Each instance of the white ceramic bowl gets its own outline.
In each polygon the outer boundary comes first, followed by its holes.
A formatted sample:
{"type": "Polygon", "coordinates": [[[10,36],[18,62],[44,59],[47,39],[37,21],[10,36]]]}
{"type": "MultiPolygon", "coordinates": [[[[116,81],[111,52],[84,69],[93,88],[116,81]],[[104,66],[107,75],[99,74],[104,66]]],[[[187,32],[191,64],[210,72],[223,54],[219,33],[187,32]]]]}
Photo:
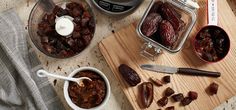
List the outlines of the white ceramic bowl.
{"type": "Polygon", "coordinates": [[[104,80],[106,85],[106,94],[105,98],[101,104],[95,107],[88,109],[82,108],[73,103],[70,97],[69,96],[68,89],[69,85],[69,81],[65,81],[64,86],[64,96],[68,104],[72,109],[77,110],[96,110],[100,109],[107,103],[110,96],[110,84],[107,78],[104,74],[104,73],[97,69],[93,67],[81,67],[75,70],[70,74],[69,75],[68,77],[72,77],[81,71],[89,70],[94,72],[101,76],[104,80]]]}

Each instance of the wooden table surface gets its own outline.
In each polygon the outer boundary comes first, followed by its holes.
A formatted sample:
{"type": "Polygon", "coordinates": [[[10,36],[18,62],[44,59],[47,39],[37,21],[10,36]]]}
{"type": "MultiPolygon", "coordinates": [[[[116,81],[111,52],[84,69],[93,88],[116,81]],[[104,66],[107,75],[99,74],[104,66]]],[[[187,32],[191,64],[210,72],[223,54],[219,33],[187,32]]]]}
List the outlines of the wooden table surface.
{"type": "Polygon", "coordinates": [[[200,8],[197,12],[197,21],[189,36],[180,52],[173,54],[168,53],[164,51],[163,54],[157,55],[154,62],[145,58],[140,55],[141,48],[144,43],[139,37],[136,31],[136,23],[131,24],[112,34],[107,37],[99,43],[99,48],[109,65],[117,79],[120,83],[123,90],[128,99],[131,103],[134,109],[138,110],[143,109],[141,102],[139,88],[140,84],[134,87],[130,87],[126,82],[118,70],[119,65],[124,64],[128,65],[136,71],[139,75],[141,79],[141,82],[146,82],[151,80],[148,79],[152,77],[160,79],[167,74],[164,74],[142,70],[140,67],[141,64],[154,64],[170,66],[177,67],[187,67],[194,68],[211,71],[217,71],[222,73],[221,77],[217,78],[205,77],[191,76],[181,75],[177,74],[171,75],[171,83],[163,86],[159,87],[154,86],[154,98],[153,102],[148,109],[152,110],[153,109],[161,108],[156,103],[162,96],[163,91],[168,87],[173,88],[176,93],[182,93],[186,96],[189,91],[196,91],[198,94],[198,99],[194,101],[188,106],[183,107],[178,104],[180,103],[174,103],[171,101],[164,107],[162,109],[169,106],[175,106],[176,109],[198,110],[201,109],[208,110],[212,110],[223,102],[232,97],[236,95],[236,74],[233,74],[236,70],[234,67],[236,64],[236,51],[234,47],[236,46],[236,27],[234,27],[236,24],[236,18],[231,9],[226,1],[218,1],[218,11],[219,21],[218,25],[224,29],[228,34],[231,41],[230,43],[232,47],[229,52],[225,59],[217,63],[208,64],[200,60],[195,54],[191,42],[201,28],[207,25],[207,0],[198,0],[200,8]],[[212,96],[208,95],[205,91],[212,81],[218,83],[220,88],[217,95],[212,96]]]}
{"type": "MultiPolygon", "coordinates": [[[[112,107],[112,110],[130,110],[132,109],[131,105],[122,91],[118,82],[115,78],[103,57],[100,52],[97,45],[104,37],[112,33],[112,30],[116,31],[129,24],[140,19],[148,5],[151,0],[145,0],[136,12],[129,16],[125,18],[121,19],[112,18],[102,14],[98,11],[94,9],[97,20],[97,26],[95,36],[90,46],[84,51],[79,55],[75,57],[67,59],[55,59],[48,57],[41,53],[36,49],[35,50],[37,53],[40,60],[44,66],[45,69],[51,72],[55,72],[61,75],[67,76],[71,72],[76,68],[83,66],[93,66],[105,72],[112,86],[112,92],[111,97],[108,103],[104,108],[104,110],[110,110],[112,107]]],[[[30,11],[35,4],[35,0],[0,0],[0,12],[10,8],[15,8],[15,9],[24,23],[27,32],[27,22],[29,15],[30,11]]],[[[57,80],[50,77],[50,82],[52,83],[64,105],[68,110],[71,110],[65,101],[63,94],[63,86],[64,82],[61,80],[57,80]]],[[[236,98],[230,101],[234,106],[229,105],[226,103],[218,108],[221,109],[226,108],[227,110],[234,109],[231,107],[235,107],[235,102],[234,104],[236,98]]],[[[232,26],[230,23],[226,25],[232,26]]],[[[234,31],[233,29],[229,31],[234,31]]],[[[227,0],[232,1],[234,0],[227,0]]]]}

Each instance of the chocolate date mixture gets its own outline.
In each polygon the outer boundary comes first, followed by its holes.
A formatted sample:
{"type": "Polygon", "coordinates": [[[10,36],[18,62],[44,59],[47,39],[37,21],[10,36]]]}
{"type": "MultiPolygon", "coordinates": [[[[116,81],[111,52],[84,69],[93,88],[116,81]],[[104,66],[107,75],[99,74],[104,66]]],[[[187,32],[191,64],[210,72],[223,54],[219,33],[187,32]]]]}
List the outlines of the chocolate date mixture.
{"type": "Polygon", "coordinates": [[[78,78],[79,77],[88,77],[92,79],[92,81],[87,80],[83,80],[83,85],[78,85],[78,84],[74,82],[70,82],[69,85],[68,90],[69,96],[74,104],[75,104],[82,108],[86,108],[86,109],[95,107],[101,104],[105,98],[106,92],[106,86],[105,82],[101,76],[94,72],[89,70],[87,71],[82,71],[75,75],[74,77],[78,78]]]}
{"type": "Polygon", "coordinates": [[[125,80],[130,86],[136,86],[139,82],[140,84],[141,80],[139,76],[136,72],[136,71],[131,68],[127,65],[125,64],[121,64],[118,68],[118,69],[122,76],[125,80]]]}
{"type": "Polygon", "coordinates": [[[66,9],[61,8],[61,7],[56,5],[52,12],[53,13],[47,13],[43,15],[42,19],[38,24],[38,28],[37,33],[40,38],[43,49],[49,54],[51,54],[60,57],[69,57],[74,55],[80,52],[85,49],[85,48],[90,42],[93,37],[93,34],[95,30],[95,24],[94,19],[87,9],[85,9],[83,5],[78,3],[72,2],[66,4],[66,9]],[[72,34],[68,36],[62,36],[57,33],[55,29],[55,21],[56,17],[64,16],[64,15],[73,17],[75,19],[73,20],[74,26],[74,30],[72,34]]]}
{"type": "Polygon", "coordinates": [[[144,107],[147,108],[150,106],[153,101],[153,97],[154,93],[153,90],[154,92],[153,88],[153,84],[150,82],[145,82],[141,84],[141,101],[144,107]]]}

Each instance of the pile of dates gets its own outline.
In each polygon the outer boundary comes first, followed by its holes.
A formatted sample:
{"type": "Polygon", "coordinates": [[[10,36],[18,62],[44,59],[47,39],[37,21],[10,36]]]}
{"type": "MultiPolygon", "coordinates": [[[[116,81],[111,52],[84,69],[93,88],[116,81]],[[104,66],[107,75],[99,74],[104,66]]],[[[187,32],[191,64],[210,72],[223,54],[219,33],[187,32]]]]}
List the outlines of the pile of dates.
{"type": "Polygon", "coordinates": [[[38,28],[37,33],[40,38],[43,49],[49,54],[55,56],[59,57],[61,58],[75,56],[73,55],[77,54],[83,50],[88,46],[93,36],[95,29],[95,22],[93,17],[89,11],[81,4],[73,2],[66,4],[66,8],[64,9],[59,6],[56,5],[52,12],[53,13],[47,13],[43,15],[41,22],[38,23],[38,28]],[[63,16],[69,16],[73,18],[74,28],[73,32],[71,35],[67,36],[62,36],[57,33],[55,29],[55,21],[56,17],[60,17],[63,16]]]}
{"type": "Polygon", "coordinates": [[[196,51],[198,55],[202,58],[207,61],[213,62],[221,60],[228,52],[230,45],[229,40],[226,33],[217,27],[213,26],[207,26],[210,28],[204,28],[197,34],[195,42],[194,41],[196,51]]]}
{"type": "MultiPolygon", "coordinates": [[[[139,92],[138,96],[141,103],[141,108],[149,108],[153,102],[155,94],[154,96],[154,92],[155,93],[154,89],[154,85],[158,87],[162,86],[171,82],[171,78],[169,75],[161,77],[163,78],[161,79],[160,79],[152,77],[149,80],[151,81],[143,82],[142,82],[140,77],[136,71],[129,66],[125,64],[121,64],[120,66],[119,64],[118,71],[119,71],[121,76],[127,84],[131,87],[139,86],[139,92]]],[[[173,106],[166,107],[170,99],[174,101],[171,102],[180,102],[180,105],[185,106],[189,105],[189,104],[198,99],[198,93],[195,91],[189,91],[185,97],[183,93],[177,93],[170,87],[168,87],[164,90],[163,95],[160,99],[157,100],[156,104],[160,107],[165,107],[165,110],[173,110],[176,108],[173,106]]],[[[206,88],[206,92],[210,95],[214,95],[217,94],[219,86],[217,83],[213,82],[206,88]]]]}
{"type": "Polygon", "coordinates": [[[181,14],[176,11],[171,4],[167,2],[163,3],[162,1],[158,1],[154,3],[148,14],[143,22],[142,26],[141,27],[141,32],[146,36],[165,46],[165,47],[172,48],[176,43],[178,39],[178,33],[184,28],[185,24],[181,19],[181,14]]]}

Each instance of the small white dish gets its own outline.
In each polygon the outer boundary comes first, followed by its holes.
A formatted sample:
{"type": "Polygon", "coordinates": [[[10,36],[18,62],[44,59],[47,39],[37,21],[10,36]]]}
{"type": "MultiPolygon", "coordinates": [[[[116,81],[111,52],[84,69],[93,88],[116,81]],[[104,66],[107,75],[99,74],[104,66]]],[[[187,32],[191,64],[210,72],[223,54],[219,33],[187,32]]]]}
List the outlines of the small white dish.
{"type": "Polygon", "coordinates": [[[75,70],[71,73],[70,73],[68,77],[72,77],[78,73],[82,71],[89,70],[94,72],[101,76],[104,80],[106,85],[106,94],[105,98],[101,104],[95,107],[87,109],[86,108],[82,108],[73,103],[70,97],[69,96],[68,89],[69,85],[69,81],[65,81],[63,90],[64,92],[64,96],[68,104],[72,109],[77,110],[98,110],[102,108],[108,101],[110,96],[110,84],[107,78],[104,74],[104,73],[97,69],[93,67],[83,67],[79,68],[75,70]]]}

